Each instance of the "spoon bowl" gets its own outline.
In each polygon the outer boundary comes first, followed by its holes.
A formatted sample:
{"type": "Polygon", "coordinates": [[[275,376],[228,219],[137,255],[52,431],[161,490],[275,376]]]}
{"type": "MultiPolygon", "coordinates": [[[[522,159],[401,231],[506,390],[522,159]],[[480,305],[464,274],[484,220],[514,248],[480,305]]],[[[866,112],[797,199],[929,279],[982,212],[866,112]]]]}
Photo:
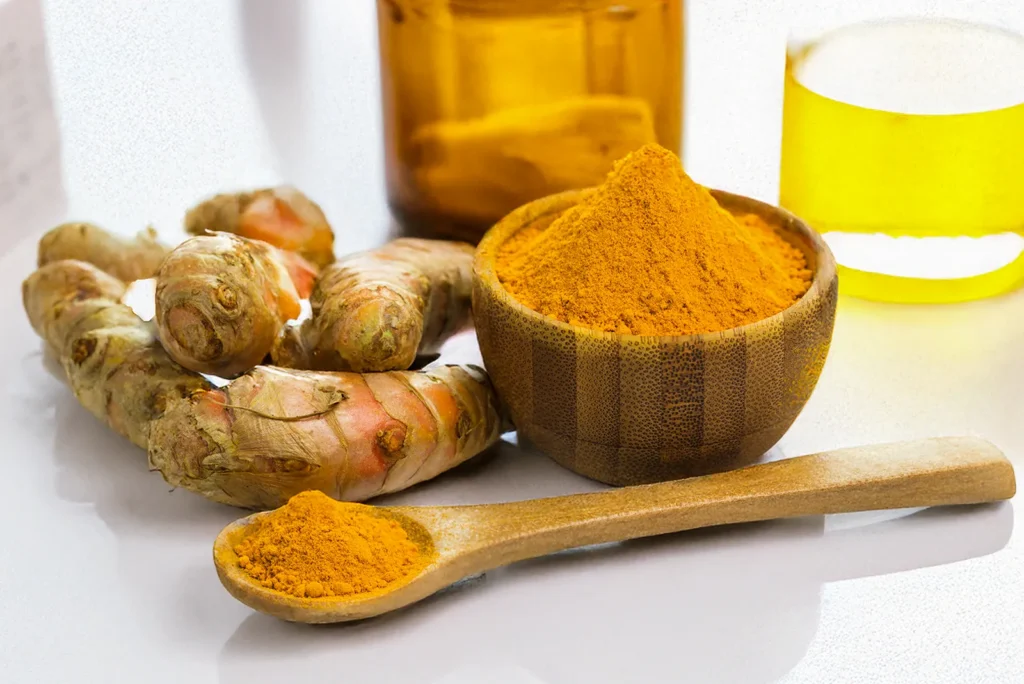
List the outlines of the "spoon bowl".
{"type": "Polygon", "coordinates": [[[229,525],[216,538],[213,553],[220,581],[236,599],[257,610],[286,620],[310,623],[342,622],[375,616],[410,605],[464,578],[514,562],[573,548],[717,525],[802,516],[897,508],[980,503],[1010,498],[1016,493],[1013,466],[995,446],[976,438],[942,438],[841,450],[787,459],[728,472],[664,483],[636,486],[594,493],[490,505],[375,508],[377,514],[397,520],[431,560],[418,573],[400,580],[377,592],[343,597],[301,598],[262,587],[240,568],[234,548],[249,531],[251,522],[268,513],[254,514],[229,525]]]}
{"type": "Polygon", "coordinates": [[[214,543],[214,561],[222,584],[235,598],[258,611],[291,621],[313,623],[327,623],[360,619],[380,614],[415,602],[439,590],[446,585],[421,581],[424,577],[436,580],[443,576],[435,571],[442,558],[435,540],[444,538],[443,528],[447,520],[431,515],[436,509],[429,507],[416,508],[412,507],[375,507],[376,514],[395,520],[400,524],[425,557],[432,559],[419,573],[400,579],[381,591],[349,596],[320,597],[316,599],[293,596],[259,585],[240,566],[234,549],[252,529],[251,524],[269,512],[256,513],[233,522],[222,530],[214,543]],[[406,510],[413,511],[413,516],[405,514],[406,510]]]}

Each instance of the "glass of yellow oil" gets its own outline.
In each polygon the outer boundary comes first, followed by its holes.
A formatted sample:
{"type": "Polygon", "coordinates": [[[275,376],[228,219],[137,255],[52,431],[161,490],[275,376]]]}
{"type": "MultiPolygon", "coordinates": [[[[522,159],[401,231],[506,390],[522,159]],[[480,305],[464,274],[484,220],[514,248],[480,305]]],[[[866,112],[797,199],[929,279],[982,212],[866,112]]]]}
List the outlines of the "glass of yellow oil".
{"type": "Polygon", "coordinates": [[[814,225],[825,237],[840,264],[840,289],[854,296],[898,302],[953,302],[992,296],[1024,285],[1024,36],[998,28],[950,20],[904,19],[862,23],[832,31],[811,42],[789,45],[784,101],[780,204],[814,225]]]}

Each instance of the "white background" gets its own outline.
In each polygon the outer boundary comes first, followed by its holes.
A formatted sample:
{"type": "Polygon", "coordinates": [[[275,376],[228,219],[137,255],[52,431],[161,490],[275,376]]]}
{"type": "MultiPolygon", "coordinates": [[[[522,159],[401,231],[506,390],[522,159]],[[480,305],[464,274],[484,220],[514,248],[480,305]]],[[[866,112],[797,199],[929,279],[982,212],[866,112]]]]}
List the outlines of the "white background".
{"type": "MultiPolygon", "coordinates": [[[[690,533],[527,563],[495,572],[408,611],[362,624],[317,629],[280,622],[240,606],[219,587],[210,558],[211,539],[240,512],[170,488],[146,468],[145,456],[87,415],[50,371],[20,308],[19,282],[31,271],[37,230],[66,216],[90,219],[128,233],[151,221],[172,240],[185,208],[214,191],[287,180],[322,202],[347,251],[378,244],[389,230],[384,198],[374,10],[370,0],[171,2],[44,2],[64,178],[63,188],[43,188],[31,211],[0,216],[0,309],[5,323],[0,348],[7,365],[0,391],[2,542],[0,554],[0,682],[190,682],[321,681],[556,684],[579,682],[1024,682],[1024,546],[1019,502],[967,509],[816,518],[690,533]]],[[[774,455],[782,456],[871,442],[959,433],[984,435],[1024,467],[1024,292],[995,300],[948,307],[899,307],[842,299],[830,358],[815,396],[774,455]]],[[[789,26],[828,25],[878,15],[881,6],[979,19],[1024,29],[1024,8],[1018,0],[957,2],[700,0],[690,3],[686,163],[698,181],[773,201],[776,197],[784,40],[789,26]]],[[[420,503],[499,501],[596,488],[536,455],[506,444],[490,457],[391,500],[420,503]]],[[[470,337],[449,350],[453,359],[476,355],[470,337]]]]}

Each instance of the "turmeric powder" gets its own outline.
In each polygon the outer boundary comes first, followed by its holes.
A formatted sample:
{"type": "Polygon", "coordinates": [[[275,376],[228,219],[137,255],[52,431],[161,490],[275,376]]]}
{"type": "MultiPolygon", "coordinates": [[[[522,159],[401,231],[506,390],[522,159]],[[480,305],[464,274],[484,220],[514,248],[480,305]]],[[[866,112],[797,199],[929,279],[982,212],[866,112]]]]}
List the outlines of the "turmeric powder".
{"type": "Polygon", "coordinates": [[[497,274],[504,287],[522,304],[557,320],[598,330],[635,335],[685,335],[720,331],[767,318],[785,309],[807,291],[811,277],[804,255],[756,215],[736,218],[720,207],[710,193],[687,176],[676,154],[651,143],[619,160],[605,182],[545,228],[529,227],[511,237],[498,253],[497,274]]]}
{"type": "Polygon", "coordinates": [[[234,549],[240,567],[262,586],[299,597],[318,598],[376,592],[417,573],[431,560],[432,551],[424,552],[398,521],[381,516],[370,506],[336,502],[320,492],[310,491],[295,495],[281,508],[258,518],[249,532],[234,549]]]}

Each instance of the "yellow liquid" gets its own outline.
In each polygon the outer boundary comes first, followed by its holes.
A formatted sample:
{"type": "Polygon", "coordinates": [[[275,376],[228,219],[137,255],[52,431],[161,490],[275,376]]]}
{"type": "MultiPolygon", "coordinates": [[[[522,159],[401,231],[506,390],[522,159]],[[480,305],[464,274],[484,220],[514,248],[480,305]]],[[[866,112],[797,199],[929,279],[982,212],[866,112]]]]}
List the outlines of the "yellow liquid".
{"type": "MultiPolygon", "coordinates": [[[[844,293],[872,299],[907,302],[944,302],[974,299],[1002,293],[1024,284],[1024,241],[1004,234],[1024,235],[1024,102],[992,110],[954,114],[903,113],[850,104],[811,90],[800,79],[802,62],[816,46],[789,54],[786,71],[780,204],[807,221],[828,239],[835,235],[851,243],[875,234],[876,249],[880,252],[940,242],[952,249],[952,259],[991,242],[1003,252],[994,259],[995,268],[961,277],[942,277],[944,263],[926,264],[923,269],[939,276],[912,277],[923,265],[910,262],[928,258],[928,249],[906,260],[907,268],[871,269],[843,263],[843,251],[835,248],[844,293]]],[[[1024,82],[1024,72],[1015,76],[1024,82]]]]}

